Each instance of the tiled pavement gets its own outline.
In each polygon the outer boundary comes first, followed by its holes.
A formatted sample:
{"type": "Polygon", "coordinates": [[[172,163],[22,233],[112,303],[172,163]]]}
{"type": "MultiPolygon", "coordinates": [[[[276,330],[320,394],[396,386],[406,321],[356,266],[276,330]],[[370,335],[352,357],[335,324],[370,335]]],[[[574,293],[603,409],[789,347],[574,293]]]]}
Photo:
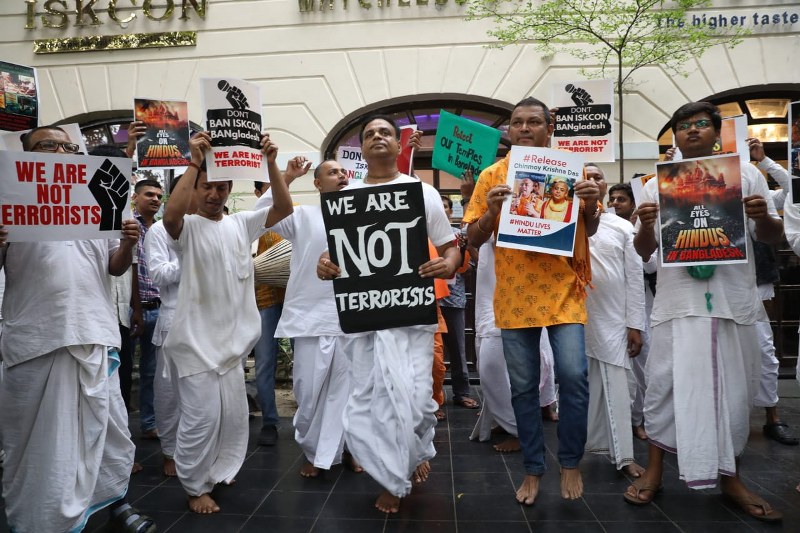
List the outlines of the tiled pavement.
{"type": "MultiPolygon", "coordinates": [[[[278,446],[267,448],[255,446],[261,419],[250,419],[251,443],[246,460],[234,486],[217,488],[213,495],[223,510],[218,515],[200,516],[186,511],[186,498],[177,481],[161,476],[158,442],[138,440],[137,460],[145,466],[143,471],[133,476],[128,496],[133,504],[156,520],[160,532],[196,533],[259,532],[414,532],[457,533],[576,532],[705,532],[800,531],[800,495],[794,489],[800,480],[800,447],[786,447],[765,439],[760,432],[764,411],[753,411],[750,444],[741,465],[746,482],[786,515],[783,525],[773,526],[754,521],[722,500],[717,491],[691,491],[677,479],[676,459],[667,457],[663,491],[652,505],[640,508],[625,504],[621,495],[629,483],[603,459],[587,455],[582,464],[585,487],[584,497],[574,501],[563,500],[559,494],[559,480],[555,458],[557,424],[545,423],[550,470],[543,479],[542,490],[534,506],[527,508],[515,503],[513,489],[522,477],[521,454],[499,455],[488,444],[468,441],[477,412],[449,405],[447,420],[438,425],[436,437],[437,456],[432,462],[433,471],[428,482],[414,489],[414,493],[403,501],[398,515],[385,516],[372,507],[380,487],[365,474],[354,474],[337,466],[320,479],[309,480],[300,477],[301,453],[292,438],[290,419],[284,419],[278,446]]],[[[800,430],[800,399],[796,397],[781,400],[781,415],[796,430],[800,430]]],[[[106,512],[101,512],[90,521],[86,531],[105,531],[106,512]]],[[[647,446],[638,440],[635,446],[637,458],[644,464],[647,446]]],[[[797,387],[796,383],[782,382],[782,388],[797,387]]],[[[0,530],[7,531],[3,516],[0,520],[0,530]]]]}

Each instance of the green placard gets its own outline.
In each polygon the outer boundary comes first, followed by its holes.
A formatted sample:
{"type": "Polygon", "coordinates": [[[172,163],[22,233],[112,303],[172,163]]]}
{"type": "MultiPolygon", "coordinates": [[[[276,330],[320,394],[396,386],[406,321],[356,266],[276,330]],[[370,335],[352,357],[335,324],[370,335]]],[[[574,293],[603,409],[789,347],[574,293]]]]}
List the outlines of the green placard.
{"type": "Polygon", "coordinates": [[[432,159],[432,167],[444,171],[456,177],[460,176],[467,169],[473,169],[475,180],[483,169],[494,163],[501,134],[499,130],[453,114],[441,109],[436,135],[432,159]]]}

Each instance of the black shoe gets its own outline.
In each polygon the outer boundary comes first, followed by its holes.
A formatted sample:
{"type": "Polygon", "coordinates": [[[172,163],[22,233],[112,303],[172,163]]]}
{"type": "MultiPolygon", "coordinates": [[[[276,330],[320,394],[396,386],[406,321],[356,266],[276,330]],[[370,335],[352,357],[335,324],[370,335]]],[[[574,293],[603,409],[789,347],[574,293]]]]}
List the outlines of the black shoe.
{"type": "Polygon", "coordinates": [[[787,424],[780,422],[763,425],[763,432],[766,437],[784,445],[796,445],[800,444],[800,440],[797,436],[792,435],[787,424]]]}
{"type": "Polygon", "coordinates": [[[270,425],[262,428],[258,440],[258,445],[263,446],[272,446],[276,445],[278,438],[278,431],[276,425],[270,425]]]}

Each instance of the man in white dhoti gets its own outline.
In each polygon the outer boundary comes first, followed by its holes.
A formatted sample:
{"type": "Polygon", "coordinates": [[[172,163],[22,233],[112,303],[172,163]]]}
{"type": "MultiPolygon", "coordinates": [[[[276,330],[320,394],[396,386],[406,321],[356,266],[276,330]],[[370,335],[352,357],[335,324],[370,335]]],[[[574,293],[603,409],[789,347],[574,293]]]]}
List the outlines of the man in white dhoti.
{"type": "MultiPolygon", "coordinates": [[[[645,326],[644,305],[644,286],[641,260],[633,246],[633,227],[631,223],[613,214],[601,211],[598,231],[588,239],[592,265],[593,287],[589,289],[586,302],[588,318],[585,329],[585,342],[588,361],[589,391],[589,412],[586,451],[606,455],[624,473],[638,478],[645,469],[635,463],[633,453],[633,436],[627,374],[631,371],[630,358],[638,356],[642,343],[641,334],[645,326]]],[[[600,199],[605,197],[607,186],[602,169],[588,162],[584,167],[585,176],[598,184],[600,199]]]]}
{"type": "MultiPolygon", "coordinates": [[[[436,455],[433,443],[436,403],[432,398],[432,372],[435,325],[386,329],[353,336],[346,341],[344,348],[351,362],[351,382],[353,389],[344,414],[345,437],[350,450],[366,472],[382,485],[384,490],[375,503],[376,508],[387,513],[398,513],[400,499],[410,493],[412,475],[421,481],[427,478],[430,467],[427,461],[436,455]]],[[[415,178],[399,173],[396,161],[399,150],[399,129],[390,117],[378,116],[367,119],[361,128],[362,154],[368,166],[367,176],[362,180],[352,182],[348,188],[416,182],[415,178]]],[[[461,264],[461,257],[438,192],[423,182],[428,237],[441,256],[421,265],[418,273],[423,277],[450,278],[461,264]]],[[[341,273],[338,266],[332,263],[326,251],[317,265],[317,273],[320,278],[329,280],[341,273]]]]}
{"type": "MultiPolygon", "coordinates": [[[[162,471],[165,476],[172,477],[177,476],[174,457],[178,424],[180,419],[180,413],[178,393],[178,374],[173,363],[165,358],[163,346],[173,320],[177,303],[178,291],[181,272],[179,254],[171,244],[172,240],[163,224],[160,220],[153,224],[145,236],[144,247],[151,279],[159,287],[161,306],[152,336],[152,342],[156,347],[156,371],[154,381],[154,402],[155,420],[162,451],[162,471]]],[[[187,212],[187,216],[196,213],[196,204],[193,194],[187,212]]],[[[178,183],[183,176],[179,176],[171,185],[170,195],[178,183]]]]}
{"type": "MultiPolygon", "coordinates": [[[[800,256],[800,205],[794,203],[790,194],[786,196],[784,206],[784,216],[785,234],[788,242],[795,254],[800,256]]],[[[800,358],[799,356],[796,368],[796,379],[800,384],[800,358]]],[[[800,493],[800,483],[795,489],[800,493]]]]}
{"type": "MultiPolygon", "coordinates": [[[[760,359],[755,324],[766,314],[756,289],[754,261],[750,252],[747,263],[700,268],[658,268],[658,282],[652,317],[652,344],[647,366],[647,391],[645,399],[645,421],[649,442],[649,458],[646,472],[629,487],[624,496],[627,502],[637,505],[649,503],[661,487],[664,451],[678,453],[679,474],[689,487],[697,489],[715,487],[719,477],[722,492],[753,518],[777,522],[783,518],[768,503],[745,487],[738,475],[738,457],[744,450],[749,433],[749,418],[760,359]]],[[[677,145],[685,158],[710,156],[719,137],[721,118],[717,108],[708,102],[693,102],[680,107],[672,117],[671,124],[677,145]]],[[[744,161],[740,169],[743,205],[751,237],[764,242],[779,242],[783,229],[770,198],[766,182],[757,169],[744,161]]],[[[649,258],[659,245],[659,237],[655,231],[658,214],[657,180],[650,180],[644,187],[644,201],[639,204],[635,248],[642,258],[649,258]]]]}
{"type": "MultiPolygon", "coordinates": [[[[294,338],[293,391],[298,407],[293,420],[296,440],[307,458],[299,473],[304,477],[317,477],[321,472],[344,460],[347,467],[356,471],[362,471],[350,454],[343,450],[344,436],[342,415],[350,393],[349,364],[342,350],[342,332],[339,324],[332,284],[317,278],[316,261],[327,248],[327,239],[320,205],[301,205],[295,207],[293,213],[269,229],[292,243],[289,280],[286,289],[282,314],[277,326],[276,337],[294,338]]],[[[339,191],[348,185],[347,173],[338,162],[331,160],[319,164],[314,173],[314,186],[322,193],[339,191]]],[[[271,195],[262,195],[255,208],[271,203],[271,195]]]]}
{"type": "MultiPolygon", "coordinates": [[[[754,400],[754,406],[765,408],[766,422],[761,430],[766,437],[785,445],[799,445],[800,440],[780,418],[777,405],[779,400],[778,393],[779,362],[775,354],[775,350],[772,327],[768,318],[757,323],[761,356],[761,373],[760,380],[754,400]]],[[[756,138],[746,138],[750,151],[751,160],[756,161],[759,169],[765,172],[779,184],[780,188],[769,191],[776,208],[783,205],[788,192],[792,190],[791,179],[786,169],[767,156],[760,140],[756,138]]],[[[756,277],[760,298],[765,302],[770,302],[775,296],[774,285],[780,278],[776,256],[771,247],[755,242],[756,277]]]]}
{"type": "MultiPolygon", "coordinates": [[[[630,361],[631,370],[628,374],[628,384],[631,403],[631,423],[634,436],[641,440],[648,440],[644,427],[644,420],[643,409],[646,383],[645,374],[645,369],[650,343],[650,326],[649,317],[652,310],[652,305],[656,280],[656,266],[655,255],[648,261],[642,261],[644,272],[645,318],[645,326],[642,332],[642,347],[638,355],[630,361]]],[[[609,188],[608,207],[612,208],[616,215],[634,224],[637,218],[635,212],[635,201],[630,183],[618,183],[609,188]]],[[[633,177],[640,177],[640,173],[633,177]]]]}
{"type": "MultiPolygon", "coordinates": [[[[114,526],[128,533],[153,533],[156,529],[154,522],[131,507],[125,500],[135,451],[127,426],[127,414],[121,394],[118,377],[120,334],[111,296],[111,275],[118,276],[129,270],[138,237],[138,224],[132,219],[123,221],[122,240],[90,240],[5,243],[6,233],[0,226],[0,264],[6,273],[6,290],[3,305],[4,330],[0,342],[5,371],[0,393],[0,430],[6,455],[3,471],[3,495],[10,530],[20,533],[82,531],[91,513],[110,506],[114,526]]],[[[22,139],[25,151],[74,154],[80,149],[61,128],[48,126],[34,129],[22,139]]]]}
{"type": "Polygon", "coordinates": [[[200,166],[211,147],[209,134],[201,131],[190,140],[192,162],[170,196],[163,222],[181,258],[181,273],[174,319],[163,345],[164,355],[177,371],[180,412],[174,457],[178,477],[189,498],[189,509],[200,514],[219,512],[219,507],[209,494],[217,483],[231,483],[244,460],[248,438],[248,409],[241,360],[250,351],[261,334],[261,323],[255,300],[253,267],[250,243],[259,237],[266,229],[292,213],[291,199],[275,162],[277,148],[265,134],[261,141],[262,151],[266,156],[275,204],[268,210],[223,215],[223,208],[230,192],[231,181],[209,182],[200,166]],[[197,204],[197,215],[186,215],[193,193],[197,204]]]}
{"type": "MultiPolygon", "coordinates": [[[[521,450],[513,408],[510,381],[504,356],[500,329],[496,328],[493,303],[496,283],[494,264],[494,241],[488,241],[480,247],[476,275],[475,315],[476,349],[483,401],[482,408],[476,424],[470,436],[470,440],[488,441],[491,437],[491,432],[499,430],[509,434],[508,438],[492,446],[497,451],[503,453],[517,452],[521,450]]],[[[547,416],[558,418],[553,408],[556,401],[556,393],[553,355],[546,330],[543,329],[540,340],[540,373],[539,396],[543,419],[547,416]]]]}

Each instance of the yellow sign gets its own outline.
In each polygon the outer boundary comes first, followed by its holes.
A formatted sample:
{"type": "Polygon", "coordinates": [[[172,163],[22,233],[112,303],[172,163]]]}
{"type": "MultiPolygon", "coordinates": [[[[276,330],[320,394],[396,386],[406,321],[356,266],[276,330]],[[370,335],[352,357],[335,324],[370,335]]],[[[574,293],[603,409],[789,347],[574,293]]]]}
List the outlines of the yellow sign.
{"type": "Polygon", "coordinates": [[[34,41],[34,53],[40,54],[127,49],[191,46],[196,46],[196,31],[185,31],[183,32],[147,33],[105,36],[92,36],[69,38],[39,39],[34,41]]]}

